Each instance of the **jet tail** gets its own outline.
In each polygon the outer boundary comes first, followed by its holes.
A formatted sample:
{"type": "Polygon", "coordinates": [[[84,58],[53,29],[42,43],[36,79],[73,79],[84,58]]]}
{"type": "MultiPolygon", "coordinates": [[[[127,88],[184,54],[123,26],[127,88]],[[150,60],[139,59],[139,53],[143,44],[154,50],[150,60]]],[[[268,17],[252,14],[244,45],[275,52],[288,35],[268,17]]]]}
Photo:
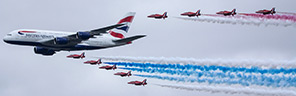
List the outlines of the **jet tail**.
{"type": "Polygon", "coordinates": [[[146,80],[147,82],[147,79],[144,79],[142,82],[142,84],[143,86],[147,84],[146,80]]]}
{"type": "Polygon", "coordinates": [[[233,9],[232,12],[232,16],[236,15],[237,13],[236,14],[236,9],[233,9]]]}
{"type": "Polygon", "coordinates": [[[84,51],[81,55],[81,58],[85,58],[85,53],[84,51]]]}
{"type": "Polygon", "coordinates": [[[198,10],[196,13],[196,15],[197,17],[201,15],[200,11],[202,10],[198,10]]]}
{"type": "Polygon", "coordinates": [[[164,13],[162,18],[164,19],[168,17],[167,14],[167,12],[164,13]]]}
{"type": "Polygon", "coordinates": [[[275,8],[272,8],[271,10],[271,14],[275,14],[276,13],[275,8]]]}
{"type": "Polygon", "coordinates": [[[121,19],[120,20],[117,24],[124,24],[124,25],[113,29],[109,31],[109,34],[114,37],[117,38],[125,38],[125,36],[128,32],[128,30],[130,27],[133,20],[133,17],[134,19],[136,13],[134,12],[130,12],[128,13],[121,19]]]}
{"type": "Polygon", "coordinates": [[[121,44],[128,44],[135,40],[146,36],[147,35],[136,35],[138,36],[134,36],[121,39],[117,40],[113,40],[113,42],[121,44]]]}

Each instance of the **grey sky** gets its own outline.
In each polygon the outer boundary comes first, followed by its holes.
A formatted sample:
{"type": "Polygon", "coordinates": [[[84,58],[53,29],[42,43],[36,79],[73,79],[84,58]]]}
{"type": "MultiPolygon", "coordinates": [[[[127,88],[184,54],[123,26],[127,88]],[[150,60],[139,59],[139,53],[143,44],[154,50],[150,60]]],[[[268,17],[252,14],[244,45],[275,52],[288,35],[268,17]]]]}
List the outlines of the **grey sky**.
{"type": "MultiPolygon", "coordinates": [[[[137,13],[128,35],[145,34],[148,36],[132,43],[134,44],[121,47],[91,51],[86,51],[86,56],[89,56],[84,60],[74,60],[64,58],[69,54],[81,52],[60,52],[52,57],[45,57],[34,54],[33,47],[11,45],[1,42],[1,49],[0,80],[0,96],[54,96],[67,95],[77,96],[86,95],[90,96],[107,95],[129,95],[134,96],[169,95],[174,96],[185,95],[210,95],[214,96],[220,94],[212,94],[200,92],[195,92],[165,88],[149,85],[145,87],[138,87],[127,85],[127,82],[133,80],[139,80],[144,79],[136,77],[128,78],[120,78],[112,75],[114,71],[108,71],[98,70],[97,66],[82,65],[82,61],[92,59],[91,56],[111,56],[115,55],[125,56],[182,57],[205,58],[250,59],[269,59],[290,60],[295,58],[296,50],[296,27],[287,27],[238,25],[203,23],[191,21],[185,21],[173,18],[183,12],[188,11],[194,11],[201,9],[203,13],[214,13],[221,10],[230,10],[237,7],[237,12],[248,12],[252,13],[259,9],[276,7],[277,11],[292,12],[296,12],[295,0],[193,0],[149,0],[145,1],[137,0],[57,0],[0,0],[0,37],[3,37],[12,30],[24,28],[29,29],[37,29],[69,31],[89,30],[114,24],[126,13],[132,11],[137,13]],[[162,13],[167,11],[169,18],[165,20],[159,20],[147,19],[146,16],[155,13],[162,13]]],[[[169,83],[176,83],[153,79],[149,79],[147,83],[156,83],[160,82],[169,83]]]]}

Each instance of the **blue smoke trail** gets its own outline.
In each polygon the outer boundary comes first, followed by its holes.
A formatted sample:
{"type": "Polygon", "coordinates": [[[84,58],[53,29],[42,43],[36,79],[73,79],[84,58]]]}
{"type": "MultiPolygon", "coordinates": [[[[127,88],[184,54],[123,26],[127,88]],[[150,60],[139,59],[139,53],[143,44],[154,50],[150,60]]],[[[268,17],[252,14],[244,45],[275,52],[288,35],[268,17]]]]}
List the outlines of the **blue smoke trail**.
{"type": "Polygon", "coordinates": [[[254,73],[258,73],[263,74],[267,73],[272,74],[277,74],[281,73],[286,74],[293,74],[293,76],[296,72],[296,68],[290,68],[270,69],[264,69],[256,67],[247,68],[243,67],[236,67],[218,66],[215,65],[207,66],[194,65],[188,64],[184,65],[178,64],[160,64],[142,63],[124,62],[105,62],[103,63],[113,65],[115,64],[119,66],[132,67],[151,68],[165,68],[172,69],[189,70],[193,70],[208,71],[213,70],[213,71],[217,70],[221,70],[223,72],[237,72],[254,73]]]}
{"type": "Polygon", "coordinates": [[[290,77],[280,76],[272,76],[258,75],[260,76],[252,75],[248,75],[236,73],[236,74],[227,73],[217,72],[207,72],[209,71],[203,72],[189,71],[183,70],[185,71],[179,70],[161,69],[155,69],[147,68],[149,69],[143,68],[144,69],[138,68],[119,68],[121,69],[135,71],[139,72],[154,73],[165,73],[171,75],[176,75],[191,76],[198,77],[196,78],[209,77],[223,79],[227,78],[230,79],[237,79],[241,81],[248,82],[251,84],[262,85],[262,84],[265,85],[276,87],[292,87],[296,85],[296,79],[294,76],[290,77]],[[284,83],[285,84],[280,84],[280,83],[284,83]]]}
{"type": "Polygon", "coordinates": [[[262,80],[265,82],[252,82],[244,81],[241,79],[231,79],[227,78],[225,79],[209,78],[198,78],[182,77],[171,77],[167,76],[153,75],[146,75],[134,74],[134,76],[149,78],[153,78],[157,79],[173,81],[182,82],[192,82],[190,83],[196,82],[201,83],[218,84],[226,84],[230,85],[237,84],[244,86],[250,86],[252,84],[262,86],[266,86],[271,87],[269,86],[276,87],[296,87],[296,84],[292,82],[286,83],[280,83],[276,81],[268,80],[262,80]]]}

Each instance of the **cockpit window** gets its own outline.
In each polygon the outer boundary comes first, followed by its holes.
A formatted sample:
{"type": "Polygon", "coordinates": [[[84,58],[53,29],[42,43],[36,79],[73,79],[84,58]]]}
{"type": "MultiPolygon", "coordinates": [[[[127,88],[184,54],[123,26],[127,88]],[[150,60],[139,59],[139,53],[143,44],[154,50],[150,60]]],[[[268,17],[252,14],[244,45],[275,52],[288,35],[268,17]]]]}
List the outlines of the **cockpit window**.
{"type": "Polygon", "coordinates": [[[12,36],[12,34],[7,34],[7,36],[12,36]]]}

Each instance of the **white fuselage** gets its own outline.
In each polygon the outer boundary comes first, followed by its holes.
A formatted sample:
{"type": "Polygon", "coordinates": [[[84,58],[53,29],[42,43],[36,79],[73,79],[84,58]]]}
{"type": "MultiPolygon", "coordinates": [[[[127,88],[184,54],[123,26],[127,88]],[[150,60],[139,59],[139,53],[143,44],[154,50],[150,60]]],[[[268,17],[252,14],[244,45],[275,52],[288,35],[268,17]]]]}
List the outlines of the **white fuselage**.
{"type": "Polygon", "coordinates": [[[97,49],[111,47],[118,46],[118,44],[114,43],[113,40],[116,40],[120,38],[118,38],[112,37],[112,36],[108,34],[104,34],[97,36],[92,37],[94,38],[90,38],[87,40],[85,40],[77,44],[77,46],[83,46],[86,48],[75,48],[75,46],[71,47],[67,46],[66,48],[62,48],[53,46],[44,46],[43,47],[42,42],[47,42],[45,41],[51,40],[57,37],[64,37],[69,35],[76,34],[76,32],[71,32],[53,31],[44,30],[26,29],[19,29],[21,30],[16,30],[11,32],[5,36],[3,40],[8,43],[13,44],[20,45],[37,46],[54,49],[59,50],[65,50],[69,51],[74,50],[84,50],[97,49]]]}

